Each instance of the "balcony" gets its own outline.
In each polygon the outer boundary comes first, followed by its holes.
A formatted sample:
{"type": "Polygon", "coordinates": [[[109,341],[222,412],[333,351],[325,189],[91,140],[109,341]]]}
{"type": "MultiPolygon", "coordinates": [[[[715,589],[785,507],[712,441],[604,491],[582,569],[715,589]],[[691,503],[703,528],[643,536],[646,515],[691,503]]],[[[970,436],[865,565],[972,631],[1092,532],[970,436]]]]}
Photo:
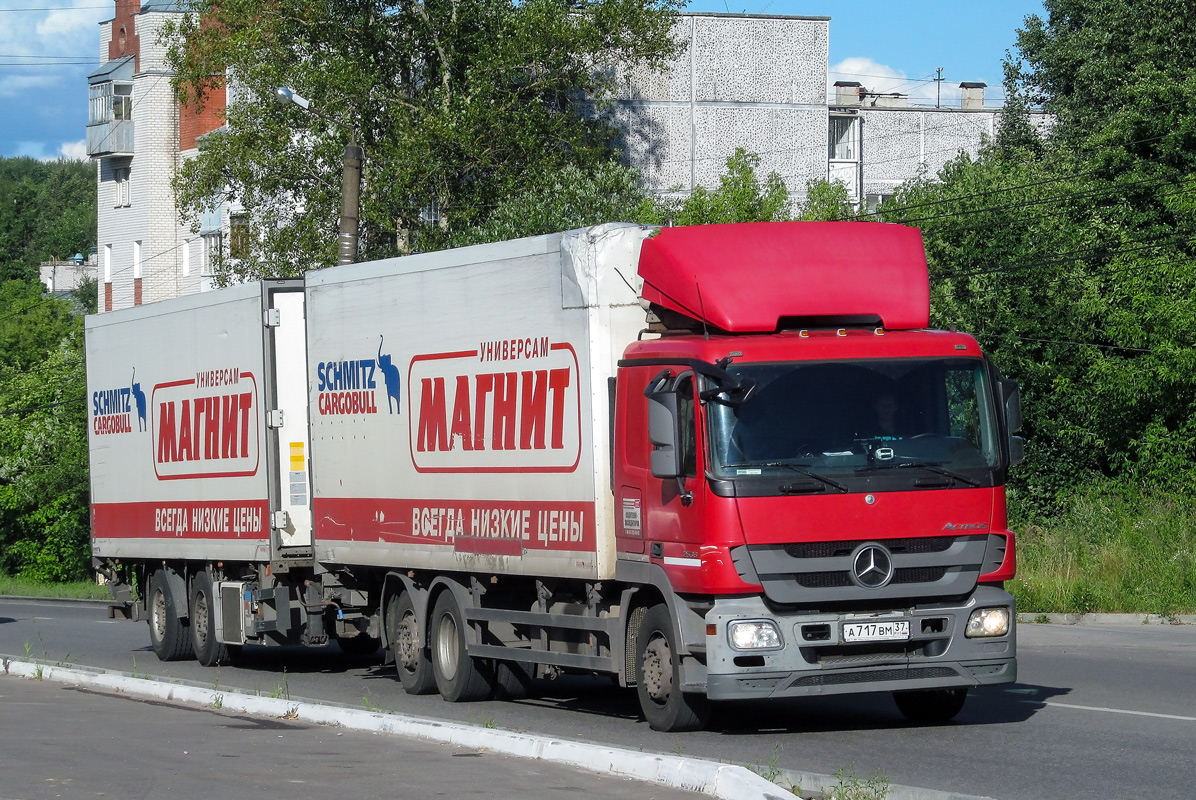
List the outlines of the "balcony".
{"type": "Polygon", "coordinates": [[[134,124],[132,120],[115,120],[110,122],[88,125],[86,129],[86,137],[87,153],[90,157],[132,155],[134,151],[134,124]]]}
{"type": "Polygon", "coordinates": [[[133,80],[134,60],[132,56],[107,62],[89,76],[89,112],[86,140],[88,156],[94,156],[132,155],[134,151],[133,96],[133,80]]]}

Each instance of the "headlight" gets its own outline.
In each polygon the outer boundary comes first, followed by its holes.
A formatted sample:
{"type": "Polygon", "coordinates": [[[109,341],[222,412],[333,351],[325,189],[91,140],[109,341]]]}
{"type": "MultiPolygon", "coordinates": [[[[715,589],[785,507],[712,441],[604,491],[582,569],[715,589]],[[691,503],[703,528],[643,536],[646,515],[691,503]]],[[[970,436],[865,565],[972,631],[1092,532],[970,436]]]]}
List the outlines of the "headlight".
{"type": "Polygon", "coordinates": [[[967,624],[965,634],[967,638],[975,638],[1001,636],[1006,635],[1010,628],[1010,616],[1007,608],[982,608],[972,612],[967,624]]]}
{"type": "Polygon", "coordinates": [[[763,620],[753,620],[751,621],[733,621],[728,626],[728,633],[731,645],[735,649],[741,650],[764,649],[776,649],[782,647],[779,631],[771,621],[763,620]]]}

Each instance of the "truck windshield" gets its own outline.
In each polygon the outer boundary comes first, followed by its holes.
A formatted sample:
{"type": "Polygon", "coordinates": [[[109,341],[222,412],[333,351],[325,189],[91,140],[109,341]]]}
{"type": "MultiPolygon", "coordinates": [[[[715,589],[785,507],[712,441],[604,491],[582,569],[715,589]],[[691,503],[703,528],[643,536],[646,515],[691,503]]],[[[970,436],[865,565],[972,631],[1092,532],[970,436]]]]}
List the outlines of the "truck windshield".
{"type": "Polygon", "coordinates": [[[729,373],[758,382],[755,395],[741,405],[708,404],[713,472],[722,478],[807,470],[818,476],[863,473],[905,467],[918,472],[930,472],[969,483],[998,465],[1000,457],[992,396],[982,360],[936,358],[748,364],[731,364],[729,373]]]}

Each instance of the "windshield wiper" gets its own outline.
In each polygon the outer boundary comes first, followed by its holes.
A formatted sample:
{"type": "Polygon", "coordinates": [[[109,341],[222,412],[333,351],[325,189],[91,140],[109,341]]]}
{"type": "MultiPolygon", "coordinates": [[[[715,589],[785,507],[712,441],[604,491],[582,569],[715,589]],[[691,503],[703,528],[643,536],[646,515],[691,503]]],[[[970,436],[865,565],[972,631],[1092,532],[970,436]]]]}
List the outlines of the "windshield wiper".
{"type": "Polygon", "coordinates": [[[857,470],[859,472],[890,469],[919,468],[967,484],[973,487],[980,487],[981,483],[957,472],[945,469],[938,463],[912,460],[904,460],[889,466],[881,466],[875,465],[857,470]]]}
{"type": "MultiPolygon", "coordinates": [[[[767,467],[782,467],[786,468],[810,478],[832,488],[845,493],[849,491],[845,485],[819,474],[806,469],[807,464],[782,461],[765,462],[762,466],[767,467]]],[[[800,487],[793,485],[793,493],[800,491],[800,487]]],[[[784,491],[785,487],[780,487],[784,491]]]]}
{"type": "Polygon", "coordinates": [[[897,464],[897,468],[919,468],[962,482],[974,487],[980,487],[980,482],[967,477],[957,472],[945,469],[936,463],[913,461],[908,461],[897,464]]]}

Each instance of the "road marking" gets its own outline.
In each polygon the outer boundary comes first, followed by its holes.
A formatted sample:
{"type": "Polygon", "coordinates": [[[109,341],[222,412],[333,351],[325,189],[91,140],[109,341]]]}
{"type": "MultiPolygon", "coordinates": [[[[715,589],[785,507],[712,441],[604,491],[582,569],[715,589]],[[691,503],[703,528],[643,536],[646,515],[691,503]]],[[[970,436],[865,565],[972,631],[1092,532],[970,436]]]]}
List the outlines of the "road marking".
{"type": "Polygon", "coordinates": [[[1196,717],[1137,711],[1104,707],[1095,707],[1046,701],[1022,700],[1018,702],[1080,710],[1100,711],[1101,712],[1139,716],[1167,719],[1192,722],[1196,722],[1196,717]]]}

